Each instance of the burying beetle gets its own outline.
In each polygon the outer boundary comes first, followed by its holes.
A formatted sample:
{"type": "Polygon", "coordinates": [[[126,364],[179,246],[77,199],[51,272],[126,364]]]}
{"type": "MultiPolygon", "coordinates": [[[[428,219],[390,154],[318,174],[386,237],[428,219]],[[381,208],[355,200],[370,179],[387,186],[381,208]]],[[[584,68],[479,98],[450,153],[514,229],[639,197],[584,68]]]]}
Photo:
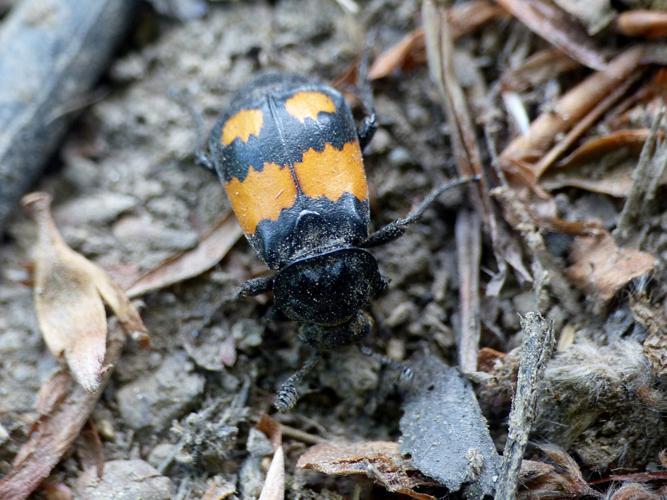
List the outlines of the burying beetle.
{"type": "Polygon", "coordinates": [[[280,412],[292,408],[298,399],[296,386],[316,364],[322,351],[359,341],[371,331],[371,319],[363,310],[387,285],[369,248],[388,243],[403,235],[408,225],[419,219],[431,203],[444,191],[471,181],[466,179],[449,182],[432,191],[412,212],[369,235],[369,212],[368,189],[361,153],[377,129],[370,90],[365,86],[363,101],[367,114],[358,131],[349,107],[338,91],[313,79],[291,74],[272,73],[257,78],[233,96],[228,109],[218,119],[210,135],[207,153],[198,153],[198,163],[217,173],[222,182],[234,212],[248,240],[264,263],[277,273],[271,276],[248,280],[242,286],[239,296],[250,296],[272,291],[275,305],[287,318],[301,323],[300,339],[312,347],[315,353],[300,370],[287,379],[277,393],[275,405],[280,412]]]}

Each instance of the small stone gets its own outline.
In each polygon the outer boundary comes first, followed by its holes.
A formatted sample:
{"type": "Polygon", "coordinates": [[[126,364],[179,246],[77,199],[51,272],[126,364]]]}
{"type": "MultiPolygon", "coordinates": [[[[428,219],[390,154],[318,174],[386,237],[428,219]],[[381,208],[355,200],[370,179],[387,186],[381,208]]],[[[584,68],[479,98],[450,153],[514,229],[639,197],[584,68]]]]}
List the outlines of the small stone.
{"type": "Polygon", "coordinates": [[[237,342],[239,349],[243,350],[261,345],[262,341],[262,336],[264,329],[260,323],[252,319],[243,319],[238,321],[232,326],[231,331],[233,337],[237,342]]]}
{"type": "Polygon", "coordinates": [[[121,214],[133,208],[138,204],[138,200],[133,197],[118,193],[109,192],[107,193],[96,193],[71,200],[57,209],[55,213],[56,220],[67,224],[78,225],[87,223],[104,224],[113,221],[121,214]]]}
{"type": "Polygon", "coordinates": [[[273,453],[273,448],[271,443],[265,434],[255,428],[251,428],[249,432],[246,447],[248,451],[252,456],[261,457],[269,455],[273,453]]]}
{"type": "Polygon", "coordinates": [[[122,387],[117,394],[118,406],[125,423],[134,429],[149,427],[164,429],[169,425],[173,419],[183,415],[201,394],[204,389],[205,379],[201,374],[189,373],[187,359],[183,352],[177,355],[167,358],[157,371],[147,377],[136,380],[122,387]]]}
{"type": "Polygon", "coordinates": [[[161,475],[154,467],[142,460],[116,460],[104,463],[104,473],[102,479],[98,479],[96,468],[92,467],[88,469],[79,477],[76,488],[78,498],[84,498],[88,500],[169,500],[172,496],[172,486],[169,479],[161,475]]]}
{"type": "Polygon", "coordinates": [[[395,167],[402,167],[413,163],[412,157],[410,153],[407,149],[400,147],[392,149],[388,156],[388,160],[391,165],[395,167]]]}

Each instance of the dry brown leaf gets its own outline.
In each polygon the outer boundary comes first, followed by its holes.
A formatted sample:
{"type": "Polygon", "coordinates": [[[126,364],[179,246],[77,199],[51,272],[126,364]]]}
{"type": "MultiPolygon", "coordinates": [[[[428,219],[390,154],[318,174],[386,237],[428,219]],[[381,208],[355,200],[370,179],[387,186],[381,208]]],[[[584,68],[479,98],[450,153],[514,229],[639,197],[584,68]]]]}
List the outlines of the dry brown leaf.
{"type": "Polygon", "coordinates": [[[616,20],[616,26],[618,31],[623,34],[629,36],[643,37],[651,39],[655,38],[659,38],[667,36],[667,12],[655,10],[632,10],[621,13],[616,20]]]}
{"type": "Polygon", "coordinates": [[[102,443],[96,427],[93,422],[89,420],[86,426],[82,431],[79,436],[76,443],[75,448],[82,470],[87,470],[95,467],[98,478],[102,478],[105,464],[104,452],[102,443]]]}
{"type": "Polygon", "coordinates": [[[599,236],[586,236],[576,237],[572,246],[570,257],[572,264],[566,271],[568,275],[577,286],[589,293],[593,293],[604,301],[611,299],[616,293],[631,280],[652,270],[656,263],[655,257],[648,253],[635,249],[618,247],[610,234],[606,232],[599,236]]]}
{"type": "MultiPolygon", "coordinates": [[[[66,397],[57,399],[61,400],[50,410],[49,414],[38,420],[31,431],[28,441],[22,445],[12,464],[12,468],[0,481],[0,500],[18,500],[26,498],[48,477],[52,470],[60,461],[72,444],[89,418],[111,374],[111,369],[103,372],[101,382],[96,391],[91,393],[78,384],[73,384],[71,380],[66,380],[61,377],[56,378],[59,384],[70,387],[66,397]]],[[[114,365],[119,359],[125,340],[125,335],[112,331],[109,342],[105,360],[106,365],[114,365]]]]}
{"type": "MultiPolygon", "coordinates": [[[[590,139],[559,163],[557,167],[550,169],[541,179],[541,183],[546,189],[551,190],[567,187],[575,187],[589,191],[606,194],[617,197],[625,197],[633,184],[632,173],[636,166],[638,157],[642,147],[648,136],[648,128],[637,130],[620,130],[603,136],[590,139]]],[[[663,181],[667,181],[667,175],[663,181]]]]}
{"type": "Polygon", "coordinates": [[[417,492],[414,488],[438,485],[420,473],[405,459],[401,456],[398,443],[377,441],[379,442],[347,443],[320,443],[308,449],[298,460],[297,468],[314,470],[330,475],[365,475],[375,480],[390,492],[400,493],[419,500],[434,500],[435,496],[417,492]]]}
{"type": "Polygon", "coordinates": [[[23,198],[23,205],[37,223],[38,237],[35,247],[35,285],[34,292],[38,323],[48,347],[57,358],[64,358],[76,381],[92,393],[99,387],[106,347],[107,323],[103,299],[114,312],[127,333],[138,334],[147,340],[147,331],[137,312],[120,289],[101,269],[67,246],[57,229],[50,212],[51,197],[45,193],[30,193],[23,198]]]}
{"type": "Polygon", "coordinates": [[[500,5],[523,23],[531,30],[567,54],[571,58],[592,69],[601,70],[606,66],[605,60],[601,53],[580,25],[563,11],[554,5],[543,0],[496,0],[500,5]]]}
{"type": "Polygon", "coordinates": [[[45,500],[72,500],[74,497],[70,488],[66,485],[62,483],[49,483],[45,481],[47,483],[42,485],[39,490],[40,498],[43,498],[45,500]]]}
{"type": "Polygon", "coordinates": [[[216,265],[228,252],[243,234],[235,218],[228,215],[215,224],[211,230],[206,234],[195,248],[172,257],[166,260],[154,269],[147,272],[135,280],[126,292],[129,297],[133,298],[158,289],[163,288],[199,275],[216,265]]]}
{"type": "Polygon", "coordinates": [[[601,494],[590,487],[583,477],[578,465],[565,450],[553,445],[544,444],[539,446],[546,456],[553,464],[536,461],[526,460],[522,462],[519,478],[520,490],[517,498],[523,499],[546,498],[576,498],[587,497],[602,498],[601,494]]]}
{"type": "MultiPolygon", "coordinates": [[[[423,28],[417,28],[394,45],[385,50],[375,59],[368,72],[368,80],[374,80],[384,78],[398,70],[408,70],[426,63],[426,52],[423,28]]],[[[493,19],[505,14],[504,10],[487,0],[473,0],[450,7],[447,12],[449,21],[451,25],[451,37],[455,39],[473,31],[493,19]]]]}

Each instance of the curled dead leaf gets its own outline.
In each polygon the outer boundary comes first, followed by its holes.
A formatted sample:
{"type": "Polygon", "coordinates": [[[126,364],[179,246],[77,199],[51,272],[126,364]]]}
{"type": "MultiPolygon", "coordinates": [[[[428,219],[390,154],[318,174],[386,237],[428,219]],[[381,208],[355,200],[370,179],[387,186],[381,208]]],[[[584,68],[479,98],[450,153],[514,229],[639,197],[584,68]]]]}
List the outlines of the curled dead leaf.
{"type": "Polygon", "coordinates": [[[437,486],[437,484],[423,475],[411,465],[409,461],[401,456],[398,443],[378,441],[380,442],[346,443],[333,443],[329,442],[317,444],[306,451],[298,460],[297,468],[314,470],[329,475],[365,475],[373,479],[384,487],[390,492],[400,493],[419,500],[435,500],[434,496],[414,490],[419,487],[437,486]]]}
{"type": "Polygon", "coordinates": [[[631,280],[652,270],[656,263],[655,257],[648,253],[635,249],[618,247],[610,234],[606,232],[598,236],[584,236],[576,237],[572,246],[570,257],[572,264],[566,271],[568,275],[577,286],[588,292],[596,295],[603,301],[609,300],[624,286],[631,280]]]}
{"type": "Polygon", "coordinates": [[[135,335],[146,343],[148,338],[147,331],[138,313],[122,290],[97,266],[73,250],[65,243],[54,222],[50,210],[51,196],[45,193],[36,192],[26,195],[22,201],[24,207],[37,224],[38,235],[34,251],[35,270],[34,281],[34,295],[38,322],[46,343],[52,353],[59,358],[63,357],[76,381],[89,391],[94,392],[100,385],[106,348],[107,325],[104,305],[105,301],[116,315],[126,333],[135,335]]]}

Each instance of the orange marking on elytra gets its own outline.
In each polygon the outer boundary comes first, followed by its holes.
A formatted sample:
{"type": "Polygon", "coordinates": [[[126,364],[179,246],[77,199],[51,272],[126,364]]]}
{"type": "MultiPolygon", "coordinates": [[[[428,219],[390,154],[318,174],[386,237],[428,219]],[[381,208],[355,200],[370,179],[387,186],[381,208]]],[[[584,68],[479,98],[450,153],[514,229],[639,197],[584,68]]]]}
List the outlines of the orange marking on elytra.
{"type": "Polygon", "coordinates": [[[241,227],[246,235],[250,235],[255,233],[258,223],[263,220],[277,220],[282,210],[291,207],[296,202],[297,190],[288,166],[281,166],[271,163],[265,163],[261,172],[250,168],[244,181],[234,178],[225,184],[225,190],[241,227]]]}
{"type": "Polygon", "coordinates": [[[285,108],[288,113],[302,122],[307,118],[315,120],[320,112],[334,113],[336,109],[335,105],[331,98],[322,92],[314,91],[302,91],[295,94],[285,101],[285,108]]]}
{"type": "Polygon", "coordinates": [[[360,201],[368,199],[368,189],[360,146],[356,140],[345,144],[341,150],[327,143],[321,153],[312,148],[304,153],[302,161],[294,164],[296,175],[303,192],[307,196],[314,198],[325,197],[332,201],[337,201],[346,193],[351,193],[360,201]]]}
{"type": "Polygon", "coordinates": [[[256,109],[250,109],[248,110],[242,110],[233,115],[224,124],[221,136],[221,140],[224,145],[228,145],[232,143],[234,139],[238,138],[246,143],[251,135],[259,136],[263,123],[263,111],[256,109]]]}

